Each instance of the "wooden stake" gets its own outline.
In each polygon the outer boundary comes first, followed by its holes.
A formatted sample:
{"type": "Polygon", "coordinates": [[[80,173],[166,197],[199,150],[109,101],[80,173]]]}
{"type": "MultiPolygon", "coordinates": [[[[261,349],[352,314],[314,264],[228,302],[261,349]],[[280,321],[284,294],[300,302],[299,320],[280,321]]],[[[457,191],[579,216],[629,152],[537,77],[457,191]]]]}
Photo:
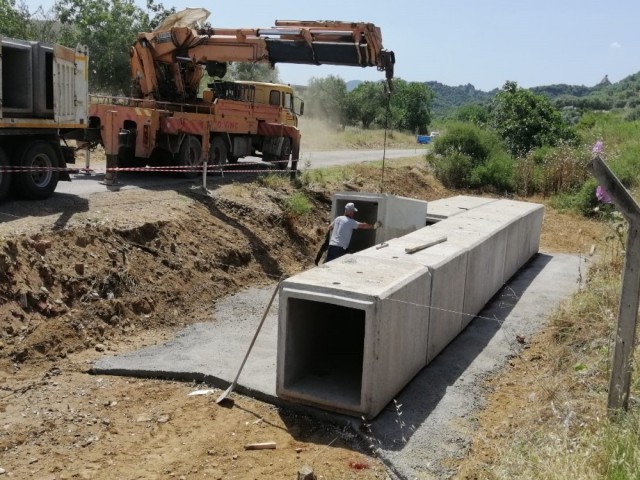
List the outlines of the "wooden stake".
{"type": "Polygon", "coordinates": [[[257,443],[247,444],[244,446],[245,450],[253,450],[272,449],[276,449],[276,442],[271,441],[273,442],[267,442],[257,443]]]}
{"type": "Polygon", "coordinates": [[[631,195],[605,163],[597,156],[592,161],[590,166],[593,174],[611,197],[618,210],[623,214],[629,223],[629,229],[625,255],[625,261],[618,313],[618,318],[612,369],[609,386],[608,405],[609,410],[613,412],[620,409],[627,409],[630,390],[634,344],[640,293],[640,208],[631,195]]]}
{"type": "Polygon", "coordinates": [[[444,236],[414,247],[409,247],[405,248],[405,253],[410,254],[414,253],[418,251],[422,250],[443,242],[447,241],[447,236],[444,236]]]}

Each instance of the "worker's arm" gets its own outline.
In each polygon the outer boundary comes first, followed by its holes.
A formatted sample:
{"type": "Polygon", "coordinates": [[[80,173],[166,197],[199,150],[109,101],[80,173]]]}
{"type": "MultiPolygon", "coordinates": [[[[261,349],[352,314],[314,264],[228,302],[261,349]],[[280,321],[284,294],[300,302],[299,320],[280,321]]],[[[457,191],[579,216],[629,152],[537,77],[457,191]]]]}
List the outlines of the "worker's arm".
{"type": "Polygon", "coordinates": [[[364,222],[358,222],[358,229],[376,229],[382,226],[382,222],[378,220],[375,224],[371,224],[364,222]]]}

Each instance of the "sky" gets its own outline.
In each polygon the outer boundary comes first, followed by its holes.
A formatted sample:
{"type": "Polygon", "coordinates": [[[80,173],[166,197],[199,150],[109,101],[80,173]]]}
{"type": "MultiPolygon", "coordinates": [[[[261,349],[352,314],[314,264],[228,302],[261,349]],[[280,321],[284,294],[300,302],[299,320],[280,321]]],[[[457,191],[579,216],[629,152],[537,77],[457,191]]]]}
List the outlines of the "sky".
{"type": "MultiPolygon", "coordinates": [[[[196,2],[192,0],[155,0],[168,8],[204,7],[212,13],[208,20],[214,28],[248,27],[253,28],[273,26],[275,20],[335,20],[373,23],[381,28],[384,48],[396,52],[395,77],[417,82],[436,81],[451,86],[472,84],[483,92],[502,87],[506,81],[514,81],[524,88],[561,83],[575,85],[595,86],[607,75],[612,83],[640,71],[640,3],[636,0],[610,0],[606,2],[591,0],[373,0],[365,1],[331,0],[312,1],[304,0],[245,0],[196,2]]],[[[377,81],[384,78],[384,74],[371,67],[306,66],[278,64],[280,79],[285,83],[306,85],[311,77],[320,78],[335,75],[346,81],[355,80],[377,81]]],[[[31,11],[41,6],[48,10],[55,0],[25,0],[31,11]]],[[[135,0],[142,8],[144,0],[135,0]]]]}

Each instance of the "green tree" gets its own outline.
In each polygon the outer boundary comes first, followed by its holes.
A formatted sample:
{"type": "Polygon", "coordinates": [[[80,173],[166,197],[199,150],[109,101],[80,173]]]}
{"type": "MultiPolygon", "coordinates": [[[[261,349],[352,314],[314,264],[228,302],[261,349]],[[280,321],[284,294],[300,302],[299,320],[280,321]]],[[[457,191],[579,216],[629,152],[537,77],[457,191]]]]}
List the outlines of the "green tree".
{"type": "Polygon", "coordinates": [[[565,124],[559,111],[553,107],[548,99],[541,95],[537,95],[529,90],[518,87],[516,82],[507,81],[500,92],[493,98],[491,114],[492,123],[497,132],[505,142],[510,153],[514,156],[522,156],[533,149],[545,145],[557,145],[563,141],[572,141],[576,140],[576,134],[565,124]]]}
{"type": "Polygon", "coordinates": [[[129,94],[131,84],[130,61],[129,50],[140,32],[150,32],[169,12],[161,5],[148,0],[146,11],[137,6],[133,0],[60,0],[56,5],[56,11],[63,26],[61,42],[68,45],[83,44],[89,46],[90,67],[89,78],[92,91],[116,94],[129,94]]]}
{"type": "Polygon", "coordinates": [[[31,33],[30,23],[31,15],[24,1],[17,5],[15,0],[0,0],[0,35],[21,39],[31,39],[31,33]]]}
{"type": "Polygon", "coordinates": [[[484,105],[473,103],[471,104],[464,105],[455,110],[454,119],[461,122],[469,122],[481,127],[489,124],[490,116],[488,108],[484,105]]]}
{"type": "Polygon", "coordinates": [[[357,87],[347,94],[345,109],[345,119],[348,124],[355,125],[360,125],[366,129],[370,128],[374,123],[384,127],[386,111],[386,85],[384,81],[374,82],[367,81],[360,83],[357,87]]]}
{"type": "Polygon", "coordinates": [[[0,35],[18,39],[44,42],[51,43],[56,41],[55,19],[53,11],[45,12],[43,8],[39,6],[34,12],[30,11],[25,1],[21,0],[18,4],[15,0],[0,0],[0,35]]]}
{"type": "Polygon", "coordinates": [[[271,67],[270,65],[262,63],[240,62],[234,62],[229,65],[227,71],[225,78],[230,80],[253,81],[275,83],[281,83],[277,67],[271,67]]]}
{"type": "Polygon", "coordinates": [[[305,94],[305,113],[310,117],[324,119],[332,123],[339,125],[344,125],[345,121],[346,104],[347,92],[346,85],[343,79],[333,75],[323,78],[311,78],[305,94]]]}
{"type": "Polygon", "coordinates": [[[401,79],[395,79],[393,87],[393,91],[391,95],[391,123],[390,127],[401,130],[416,131],[420,134],[426,133],[431,120],[430,106],[434,96],[432,90],[423,83],[413,82],[407,82],[401,79]]]}

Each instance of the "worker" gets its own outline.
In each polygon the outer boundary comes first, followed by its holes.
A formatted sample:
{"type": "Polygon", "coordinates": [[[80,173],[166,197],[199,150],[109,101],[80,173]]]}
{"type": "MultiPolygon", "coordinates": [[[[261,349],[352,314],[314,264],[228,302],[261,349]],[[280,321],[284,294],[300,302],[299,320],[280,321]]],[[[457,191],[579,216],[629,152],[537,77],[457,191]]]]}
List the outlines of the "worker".
{"type": "Polygon", "coordinates": [[[339,216],[334,219],[329,226],[330,238],[325,263],[342,256],[346,254],[352,237],[353,230],[360,229],[375,229],[381,227],[382,223],[378,220],[375,224],[371,224],[364,222],[359,222],[354,219],[354,214],[358,211],[353,203],[347,203],[345,206],[344,215],[339,216]]]}

